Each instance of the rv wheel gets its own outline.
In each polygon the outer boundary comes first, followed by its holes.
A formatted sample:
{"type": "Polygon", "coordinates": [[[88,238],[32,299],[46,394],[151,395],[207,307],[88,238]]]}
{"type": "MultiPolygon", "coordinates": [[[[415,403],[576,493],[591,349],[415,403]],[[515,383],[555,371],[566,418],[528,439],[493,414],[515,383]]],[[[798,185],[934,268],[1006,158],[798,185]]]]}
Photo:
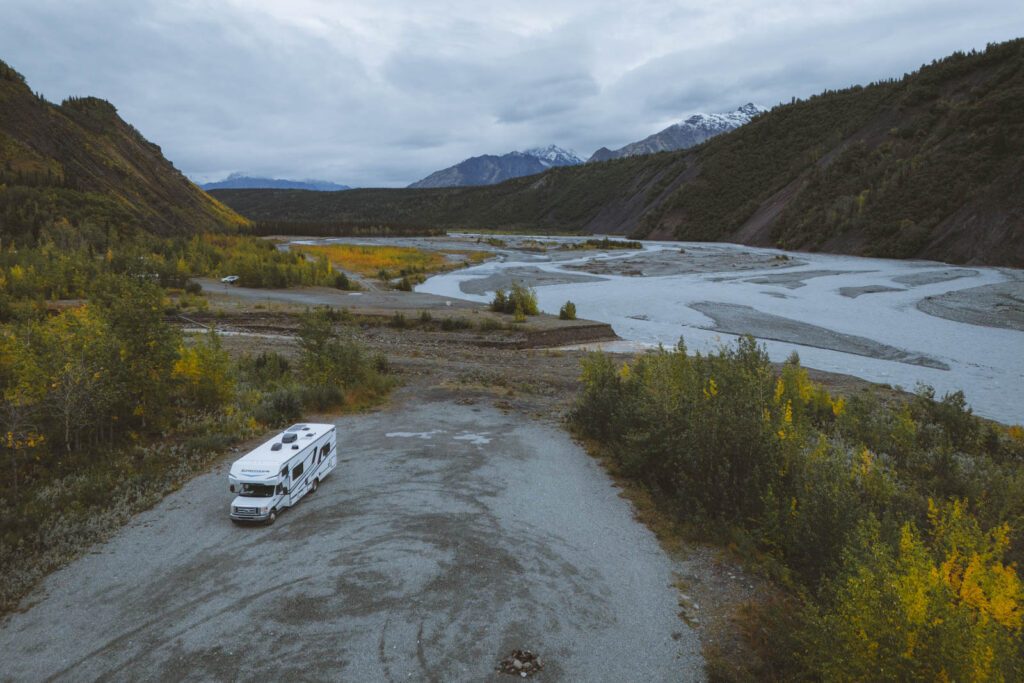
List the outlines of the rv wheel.
{"type": "Polygon", "coordinates": [[[311,483],[310,488],[310,492],[311,494],[316,492],[318,488],[318,479],[314,479],[311,483]]]}
{"type": "Polygon", "coordinates": [[[271,510],[267,519],[267,525],[272,525],[276,521],[277,515],[277,510],[271,510]]]}

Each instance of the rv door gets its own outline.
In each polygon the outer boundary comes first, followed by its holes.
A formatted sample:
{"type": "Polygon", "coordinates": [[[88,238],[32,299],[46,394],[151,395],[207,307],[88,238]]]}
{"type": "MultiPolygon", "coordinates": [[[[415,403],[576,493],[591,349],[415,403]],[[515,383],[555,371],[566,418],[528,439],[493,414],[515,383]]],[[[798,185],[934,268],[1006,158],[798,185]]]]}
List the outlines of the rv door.
{"type": "Polygon", "coordinates": [[[280,507],[291,506],[291,483],[289,474],[290,470],[287,464],[280,470],[280,480],[281,482],[278,487],[278,493],[282,494],[282,497],[280,501],[280,507]]]}

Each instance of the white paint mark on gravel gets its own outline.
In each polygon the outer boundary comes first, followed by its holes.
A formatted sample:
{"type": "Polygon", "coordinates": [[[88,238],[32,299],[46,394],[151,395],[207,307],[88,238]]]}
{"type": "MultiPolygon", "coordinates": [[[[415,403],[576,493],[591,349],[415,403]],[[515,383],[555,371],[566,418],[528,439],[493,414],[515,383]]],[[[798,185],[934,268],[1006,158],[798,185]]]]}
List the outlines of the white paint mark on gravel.
{"type": "Polygon", "coordinates": [[[491,439],[487,436],[488,432],[480,433],[480,434],[468,432],[465,432],[453,437],[453,440],[460,441],[467,441],[473,445],[485,445],[490,443],[491,439]]]}
{"type": "Polygon", "coordinates": [[[391,438],[416,438],[426,440],[430,440],[436,434],[444,433],[443,430],[431,430],[424,432],[389,432],[385,434],[386,437],[391,438]]]}

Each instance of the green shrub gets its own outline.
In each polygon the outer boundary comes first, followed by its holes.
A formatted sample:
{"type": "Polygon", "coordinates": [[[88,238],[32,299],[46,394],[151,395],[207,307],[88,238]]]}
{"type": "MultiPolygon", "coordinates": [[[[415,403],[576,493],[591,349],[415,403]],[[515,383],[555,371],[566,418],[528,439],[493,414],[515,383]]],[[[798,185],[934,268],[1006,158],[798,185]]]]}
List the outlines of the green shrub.
{"type": "Polygon", "coordinates": [[[340,386],[335,385],[333,386],[314,386],[302,387],[298,392],[303,406],[308,409],[322,412],[345,404],[345,394],[340,386]]]}
{"type": "Polygon", "coordinates": [[[335,275],[334,282],[334,286],[336,289],[348,291],[354,289],[352,283],[347,275],[347,274],[339,272],[335,275]]]}
{"type": "Polygon", "coordinates": [[[452,318],[444,318],[441,322],[441,329],[445,331],[455,331],[469,329],[474,325],[468,319],[461,317],[454,317],[452,318]]]}
{"type": "Polygon", "coordinates": [[[293,422],[301,417],[303,404],[302,398],[297,390],[293,388],[280,388],[264,396],[254,410],[253,415],[256,420],[270,427],[293,422]]]}
{"type": "Polygon", "coordinates": [[[197,295],[201,293],[203,288],[201,284],[194,280],[189,280],[185,283],[184,290],[185,292],[193,295],[197,295]]]}
{"type": "Polygon", "coordinates": [[[237,361],[237,370],[240,382],[251,388],[268,388],[286,380],[291,381],[291,363],[286,357],[277,352],[262,352],[255,356],[247,354],[237,361]]]}
{"type": "Polygon", "coordinates": [[[477,327],[482,332],[490,332],[500,330],[504,328],[502,323],[492,318],[485,317],[478,321],[477,327]]]}
{"type": "Polygon", "coordinates": [[[237,440],[236,435],[215,431],[210,431],[188,438],[183,445],[188,452],[198,453],[202,453],[208,456],[217,453],[224,451],[237,440]]]}
{"type": "Polygon", "coordinates": [[[516,313],[517,308],[521,310],[522,315],[538,315],[539,311],[537,302],[536,293],[534,289],[516,282],[508,293],[503,290],[497,290],[490,306],[491,310],[496,312],[512,314],[516,313]]]}
{"type": "Polygon", "coordinates": [[[508,297],[506,293],[503,289],[498,289],[495,293],[494,297],[491,302],[490,307],[492,311],[502,313],[509,312],[507,311],[508,303],[508,297]]]}
{"type": "Polygon", "coordinates": [[[576,320],[576,309],[575,304],[571,301],[567,301],[561,308],[559,312],[559,318],[562,320],[576,320]]]}

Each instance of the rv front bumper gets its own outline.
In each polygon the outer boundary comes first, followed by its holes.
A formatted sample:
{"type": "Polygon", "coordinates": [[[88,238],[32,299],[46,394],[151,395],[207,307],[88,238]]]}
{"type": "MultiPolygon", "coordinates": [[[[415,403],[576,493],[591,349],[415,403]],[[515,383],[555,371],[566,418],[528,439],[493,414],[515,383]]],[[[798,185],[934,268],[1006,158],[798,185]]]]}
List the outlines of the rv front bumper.
{"type": "Polygon", "coordinates": [[[233,506],[230,513],[230,518],[237,521],[266,521],[270,515],[269,508],[267,512],[262,512],[260,508],[237,507],[233,506]]]}

